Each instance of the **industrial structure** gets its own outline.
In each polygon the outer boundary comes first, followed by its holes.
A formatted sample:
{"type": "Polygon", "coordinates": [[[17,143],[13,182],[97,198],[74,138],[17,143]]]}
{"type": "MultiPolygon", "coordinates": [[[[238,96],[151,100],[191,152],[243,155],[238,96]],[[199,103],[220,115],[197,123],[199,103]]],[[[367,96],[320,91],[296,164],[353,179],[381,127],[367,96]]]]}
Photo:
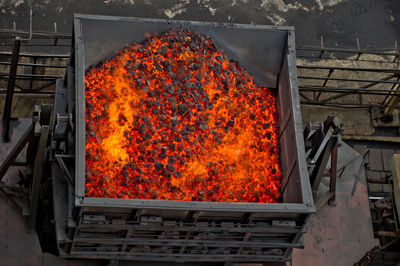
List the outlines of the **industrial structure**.
{"type": "Polygon", "coordinates": [[[241,263],[271,263],[301,265],[320,264],[337,259],[345,260],[344,265],[396,265],[400,260],[400,177],[399,140],[397,136],[400,123],[398,110],[400,87],[399,52],[397,47],[377,50],[329,48],[322,44],[318,47],[295,45],[295,29],[291,27],[196,22],[74,14],[73,35],[47,32],[31,32],[28,39],[21,38],[27,32],[1,31],[3,49],[0,53],[0,94],[5,95],[0,145],[0,189],[21,211],[20,217],[26,217],[26,227],[34,231],[43,252],[65,259],[74,259],[78,264],[87,260],[106,262],[112,265],[134,262],[200,263],[214,263],[218,265],[233,265],[241,263]],[[229,57],[245,67],[258,85],[276,89],[278,103],[280,158],[282,177],[280,203],[240,203],[108,198],[89,197],[85,192],[85,74],[88,69],[107,59],[128,44],[143,41],[148,33],[159,34],[175,28],[192,30],[210,37],[229,57]],[[344,120],[354,108],[370,116],[369,135],[363,127],[357,128],[357,118],[344,120]],[[353,250],[342,258],[331,249],[342,246],[353,250]],[[332,215],[338,215],[341,224],[331,224],[332,215]],[[324,254],[324,247],[332,248],[324,254]]]}

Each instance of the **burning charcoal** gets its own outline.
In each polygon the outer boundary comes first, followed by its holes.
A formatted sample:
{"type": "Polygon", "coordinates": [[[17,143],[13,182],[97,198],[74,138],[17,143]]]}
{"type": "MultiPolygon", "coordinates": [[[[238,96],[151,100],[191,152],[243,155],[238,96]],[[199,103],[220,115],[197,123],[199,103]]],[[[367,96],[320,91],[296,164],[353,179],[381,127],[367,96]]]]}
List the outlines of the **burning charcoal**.
{"type": "Polygon", "coordinates": [[[85,190],[88,196],[99,197],[125,197],[143,199],[229,201],[233,199],[245,202],[276,202],[280,196],[279,190],[281,174],[278,162],[278,130],[276,118],[276,98],[270,89],[256,86],[251,76],[236,62],[231,61],[216,47],[211,39],[188,30],[177,29],[148,38],[145,42],[134,44],[98,66],[87,71],[85,76],[86,124],[86,153],[85,190]],[[257,164],[241,164],[228,154],[239,150],[257,164]],[[121,152],[125,152],[132,163],[124,163],[119,153],[105,153],[105,147],[116,146],[121,152]],[[207,175],[187,172],[186,165],[206,165],[207,175]],[[235,174],[243,172],[254,185],[243,187],[235,174]],[[177,179],[188,176],[177,188],[170,183],[172,175],[177,179]],[[253,178],[260,174],[259,169],[270,169],[266,178],[253,178]],[[236,139],[226,147],[221,145],[226,136],[236,139]],[[235,125],[242,125],[250,129],[244,136],[235,125]],[[120,89],[115,85],[115,81],[120,79],[125,88],[120,89]],[[111,191],[109,181],[116,182],[117,186],[111,191]],[[238,148],[239,143],[255,140],[238,148]],[[119,73],[113,71],[122,67],[123,72],[119,73]]]}
{"type": "Polygon", "coordinates": [[[270,128],[270,123],[264,123],[263,125],[263,129],[266,129],[270,128]]]}
{"type": "Polygon", "coordinates": [[[168,164],[172,164],[172,165],[176,163],[177,159],[176,161],[176,158],[172,157],[170,157],[168,161],[168,164]]]}
{"type": "Polygon", "coordinates": [[[164,173],[165,177],[169,180],[171,179],[171,175],[173,175],[171,173],[167,171],[167,172],[164,173]]]}
{"type": "Polygon", "coordinates": [[[147,116],[143,116],[142,118],[144,122],[144,123],[148,123],[149,122],[149,118],[147,116]]]}
{"type": "Polygon", "coordinates": [[[185,146],[181,143],[179,143],[177,147],[178,151],[182,151],[184,147],[185,146]]]}
{"type": "Polygon", "coordinates": [[[174,176],[178,177],[182,177],[182,174],[179,172],[174,172],[174,174],[173,172],[174,176]]]}
{"type": "Polygon", "coordinates": [[[235,123],[233,115],[229,121],[228,120],[228,125],[232,127],[233,127],[235,123]]]}
{"type": "Polygon", "coordinates": [[[154,63],[154,68],[155,66],[156,70],[161,71],[162,69],[162,68],[158,63],[156,60],[154,63]]]}
{"type": "Polygon", "coordinates": [[[166,167],[168,171],[172,172],[176,169],[175,168],[173,165],[169,164],[167,164],[167,167],[166,167]]]}
{"type": "Polygon", "coordinates": [[[158,161],[156,161],[154,165],[155,169],[159,171],[162,171],[164,168],[164,164],[158,161]]]}
{"type": "Polygon", "coordinates": [[[149,132],[147,132],[141,137],[145,140],[147,140],[151,139],[151,136],[149,132]]]}
{"type": "Polygon", "coordinates": [[[184,136],[189,134],[188,130],[185,128],[180,131],[181,135],[183,135],[184,136]]]}
{"type": "Polygon", "coordinates": [[[127,171],[125,171],[122,173],[124,177],[128,177],[129,176],[129,172],[127,171]]]}
{"type": "Polygon", "coordinates": [[[176,135],[174,139],[175,139],[176,142],[180,142],[182,139],[180,135],[176,135]]]}
{"type": "Polygon", "coordinates": [[[221,144],[222,143],[222,139],[218,137],[216,137],[215,140],[218,144],[221,144]]]}
{"type": "Polygon", "coordinates": [[[173,143],[168,146],[170,151],[174,152],[176,147],[177,146],[173,143]]]}
{"type": "Polygon", "coordinates": [[[201,65],[193,63],[188,67],[192,70],[195,70],[201,67],[199,66],[201,65]]]}
{"type": "Polygon", "coordinates": [[[201,130],[206,130],[208,127],[206,123],[201,124],[199,127],[201,130]]]}
{"type": "Polygon", "coordinates": [[[190,109],[186,106],[182,104],[178,104],[178,111],[182,114],[184,114],[188,112],[189,110],[190,109]]]}

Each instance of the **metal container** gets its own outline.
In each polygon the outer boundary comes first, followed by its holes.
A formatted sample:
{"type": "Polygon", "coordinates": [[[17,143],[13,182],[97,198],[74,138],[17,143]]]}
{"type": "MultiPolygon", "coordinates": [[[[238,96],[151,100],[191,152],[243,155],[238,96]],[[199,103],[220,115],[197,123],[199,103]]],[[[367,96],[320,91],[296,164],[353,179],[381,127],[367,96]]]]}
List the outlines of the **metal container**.
{"type": "MultiPolygon", "coordinates": [[[[64,109],[75,112],[75,164],[73,168],[74,191],[65,192],[65,197],[69,199],[68,214],[56,209],[56,227],[66,233],[58,232],[59,253],[64,257],[170,261],[247,261],[285,261],[291,258],[292,248],[302,247],[302,238],[305,222],[310,213],[315,211],[308,177],[303,138],[298,89],[297,85],[294,28],[290,27],[230,24],[102,16],[76,14],[74,18],[74,48],[68,73],[68,86],[62,86],[60,82],[57,91],[66,90],[69,106],[64,109]],[[160,33],[176,28],[189,29],[210,36],[231,60],[237,61],[254,77],[256,84],[276,89],[278,102],[280,154],[283,177],[282,182],[282,203],[233,203],[101,198],[85,197],[85,89],[84,85],[85,71],[89,68],[114,55],[116,51],[133,42],[143,42],[146,33],[160,33]]],[[[64,174],[57,165],[53,165],[53,176],[64,174]]],[[[54,181],[53,188],[60,191],[60,181],[54,181]]]]}

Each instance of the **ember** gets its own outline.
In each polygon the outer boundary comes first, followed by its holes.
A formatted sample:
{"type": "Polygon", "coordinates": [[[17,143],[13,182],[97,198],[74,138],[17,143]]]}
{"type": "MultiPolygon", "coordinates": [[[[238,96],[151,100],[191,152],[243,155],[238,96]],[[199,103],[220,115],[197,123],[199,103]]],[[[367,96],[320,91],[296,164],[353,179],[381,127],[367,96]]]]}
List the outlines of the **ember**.
{"type": "Polygon", "coordinates": [[[174,30],[158,36],[149,37],[144,44],[133,44],[123,50],[114,58],[87,72],[85,80],[86,96],[86,196],[102,197],[171,200],[237,202],[277,202],[280,195],[281,172],[279,162],[278,132],[276,98],[270,89],[256,86],[251,76],[235,62],[230,61],[213,43],[210,39],[193,32],[182,30],[174,30]]]}

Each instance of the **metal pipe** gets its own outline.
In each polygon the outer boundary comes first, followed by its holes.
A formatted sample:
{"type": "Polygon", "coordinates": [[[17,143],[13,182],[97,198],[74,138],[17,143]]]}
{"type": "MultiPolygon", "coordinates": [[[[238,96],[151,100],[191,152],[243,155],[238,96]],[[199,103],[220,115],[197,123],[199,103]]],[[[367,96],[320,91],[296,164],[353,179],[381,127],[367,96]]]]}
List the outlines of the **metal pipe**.
{"type": "MultiPolygon", "coordinates": [[[[64,54],[54,54],[36,53],[20,53],[19,57],[34,57],[51,58],[64,58],[69,59],[70,57],[70,55],[68,54],[62,55],[64,54]]],[[[0,50],[0,55],[12,55],[12,53],[10,52],[1,52],[0,50]]]]}
{"type": "MultiPolygon", "coordinates": [[[[32,33],[33,36],[38,36],[46,38],[54,38],[54,37],[66,39],[71,39],[72,37],[70,34],[54,32],[38,31],[32,33]]],[[[5,33],[15,35],[27,34],[30,33],[22,30],[14,30],[4,29],[0,29],[0,34],[3,33],[5,33]]]]}
{"type": "Polygon", "coordinates": [[[385,69],[367,68],[363,68],[345,67],[327,66],[307,65],[297,65],[297,68],[308,69],[323,69],[328,70],[332,69],[336,70],[351,71],[369,72],[388,73],[399,73],[400,75],[400,69],[385,69]]]}
{"type": "Polygon", "coordinates": [[[30,24],[29,37],[26,39],[21,38],[21,41],[28,41],[32,39],[32,7],[30,10],[30,24]]]}
{"type": "MultiPolygon", "coordinates": [[[[33,93],[29,92],[14,92],[15,96],[18,97],[32,97],[45,98],[49,97],[50,98],[54,98],[55,93],[53,92],[37,92],[33,93]]],[[[5,91],[0,91],[0,97],[4,98],[6,93],[5,91]]]]}
{"type": "Polygon", "coordinates": [[[327,92],[340,93],[345,92],[349,94],[360,94],[358,93],[364,94],[385,95],[400,95],[400,91],[395,91],[384,89],[373,89],[355,88],[351,88],[331,87],[311,86],[299,86],[300,91],[320,91],[327,92]]]}
{"type": "MultiPolygon", "coordinates": [[[[62,78],[65,76],[57,75],[49,75],[31,74],[17,74],[16,77],[19,78],[51,78],[53,79],[62,78]]],[[[0,73],[0,77],[9,77],[12,75],[4,73],[0,73]]]]}
{"type": "MultiPolygon", "coordinates": [[[[24,63],[18,63],[18,66],[27,66],[34,67],[32,66],[39,67],[56,68],[67,68],[67,66],[61,65],[56,65],[44,64],[40,64],[24,63]]],[[[0,62],[0,65],[11,65],[11,62],[0,62]]]]}
{"type": "Polygon", "coordinates": [[[298,78],[303,79],[307,79],[326,80],[332,80],[350,82],[371,82],[379,84],[380,83],[396,84],[400,84],[400,81],[381,80],[377,80],[361,79],[353,79],[341,78],[327,77],[323,77],[305,76],[298,76],[298,78]]]}
{"type": "Polygon", "coordinates": [[[296,50],[301,51],[322,51],[322,50],[326,52],[349,53],[356,54],[360,53],[365,54],[386,55],[400,55],[400,53],[392,52],[383,52],[386,51],[394,51],[394,49],[392,48],[385,48],[381,50],[375,49],[376,50],[362,49],[352,49],[340,48],[312,47],[308,47],[298,46],[297,45],[296,50]]]}
{"type": "Polygon", "coordinates": [[[11,112],[13,95],[14,91],[17,72],[18,63],[21,40],[19,37],[16,37],[12,54],[11,63],[8,82],[7,91],[3,115],[3,126],[4,130],[3,137],[4,141],[7,142],[10,140],[10,130],[11,112]]]}

